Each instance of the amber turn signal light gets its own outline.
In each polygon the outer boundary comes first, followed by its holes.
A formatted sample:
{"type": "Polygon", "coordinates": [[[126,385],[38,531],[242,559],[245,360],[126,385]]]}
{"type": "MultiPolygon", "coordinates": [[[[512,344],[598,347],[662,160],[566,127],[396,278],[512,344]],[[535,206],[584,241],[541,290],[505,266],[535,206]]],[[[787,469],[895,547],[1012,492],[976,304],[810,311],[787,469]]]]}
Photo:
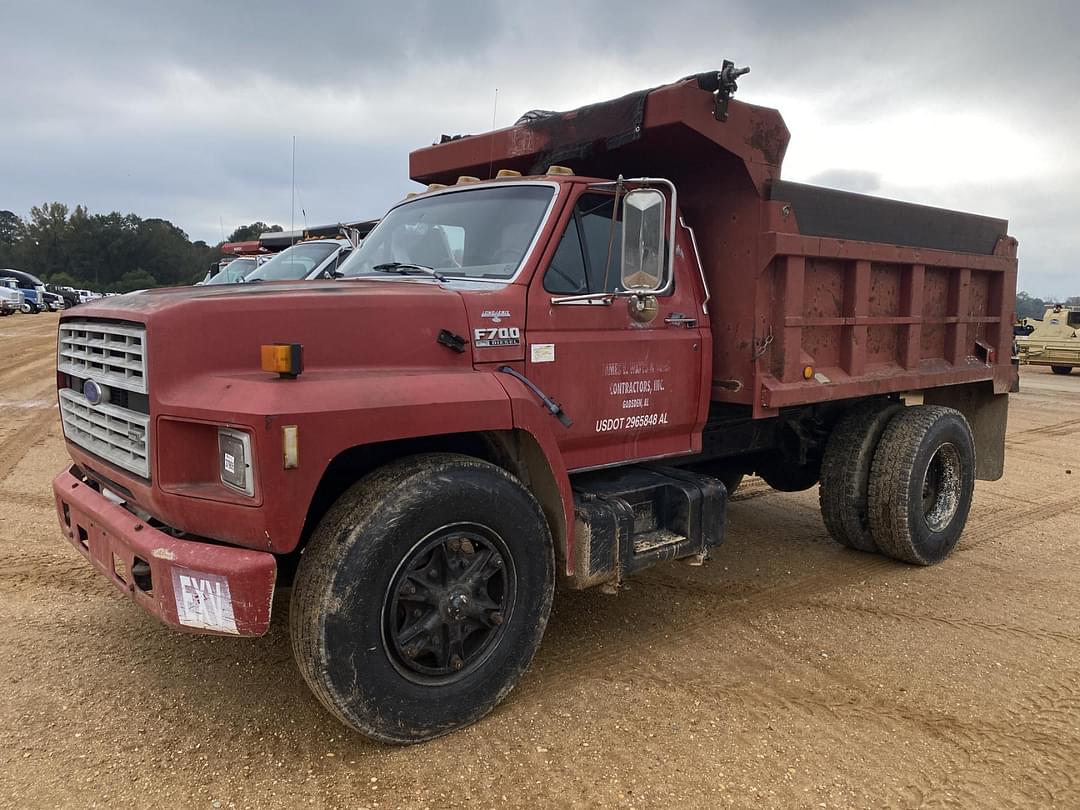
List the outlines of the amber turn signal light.
{"type": "Polygon", "coordinates": [[[802,375],[805,380],[811,380],[814,376],[814,370],[812,366],[806,364],[802,371],[802,375]]]}
{"type": "Polygon", "coordinates": [[[263,371],[279,374],[281,378],[294,379],[303,371],[302,352],[302,346],[298,344],[263,344],[261,348],[261,366],[263,371]]]}

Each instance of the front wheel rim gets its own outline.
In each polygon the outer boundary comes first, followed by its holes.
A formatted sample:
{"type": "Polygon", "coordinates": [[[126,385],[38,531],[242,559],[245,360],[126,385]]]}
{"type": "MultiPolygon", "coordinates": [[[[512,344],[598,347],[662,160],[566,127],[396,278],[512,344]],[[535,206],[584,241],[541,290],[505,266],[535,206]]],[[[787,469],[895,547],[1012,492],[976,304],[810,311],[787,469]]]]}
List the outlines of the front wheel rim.
{"type": "Polygon", "coordinates": [[[516,573],[513,560],[503,539],[489,527],[473,523],[458,523],[442,527],[423,538],[401,559],[384,595],[382,613],[382,634],[385,651],[397,671],[408,680],[427,685],[445,684],[459,680],[479,668],[496,649],[512,617],[516,596],[516,573]]]}
{"type": "Polygon", "coordinates": [[[941,532],[950,524],[959,509],[963,484],[963,468],[959,451],[953,443],[943,443],[935,452],[931,458],[924,474],[922,493],[922,508],[924,518],[929,529],[934,532],[941,532]]]}

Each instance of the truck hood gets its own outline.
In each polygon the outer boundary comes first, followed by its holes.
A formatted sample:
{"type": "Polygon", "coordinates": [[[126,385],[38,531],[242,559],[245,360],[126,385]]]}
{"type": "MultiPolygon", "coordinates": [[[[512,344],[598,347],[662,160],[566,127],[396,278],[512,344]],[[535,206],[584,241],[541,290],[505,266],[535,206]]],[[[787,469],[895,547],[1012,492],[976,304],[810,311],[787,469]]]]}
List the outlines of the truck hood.
{"type": "Polygon", "coordinates": [[[161,289],[108,298],[83,305],[62,317],[62,322],[104,318],[145,324],[149,384],[155,398],[169,399],[170,388],[182,399],[181,387],[192,383],[193,378],[266,374],[260,370],[260,345],[271,343],[297,343],[303,345],[304,376],[346,373],[357,369],[406,371],[472,365],[471,351],[457,352],[437,341],[442,330],[464,337],[469,335],[468,315],[461,291],[434,283],[405,281],[344,281],[280,282],[261,284],[161,289]]]}

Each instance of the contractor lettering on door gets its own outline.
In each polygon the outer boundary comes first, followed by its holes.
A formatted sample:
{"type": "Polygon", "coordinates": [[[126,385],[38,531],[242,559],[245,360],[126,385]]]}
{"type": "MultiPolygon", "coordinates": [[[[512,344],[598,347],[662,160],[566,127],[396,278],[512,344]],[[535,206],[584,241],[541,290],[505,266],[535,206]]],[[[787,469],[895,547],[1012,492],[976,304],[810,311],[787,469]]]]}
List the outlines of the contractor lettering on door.
{"type": "Polygon", "coordinates": [[[237,634],[232,600],[227,578],[217,575],[180,569],[173,569],[172,576],[177,613],[180,624],[190,627],[237,634]]]}

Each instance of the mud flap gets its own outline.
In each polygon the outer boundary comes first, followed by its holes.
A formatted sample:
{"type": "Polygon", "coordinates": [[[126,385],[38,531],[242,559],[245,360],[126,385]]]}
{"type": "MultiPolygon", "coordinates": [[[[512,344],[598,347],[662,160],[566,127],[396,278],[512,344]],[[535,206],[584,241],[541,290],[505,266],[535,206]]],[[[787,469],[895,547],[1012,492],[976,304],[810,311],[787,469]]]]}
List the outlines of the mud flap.
{"type": "Polygon", "coordinates": [[[1008,394],[994,394],[992,383],[983,382],[929,389],[923,391],[923,403],[929,405],[940,405],[953,408],[961,412],[968,421],[974,438],[976,467],[975,476],[977,480],[995,481],[1002,477],[1004,469],[1005,441],[1008,410],[1008,394]]]}

